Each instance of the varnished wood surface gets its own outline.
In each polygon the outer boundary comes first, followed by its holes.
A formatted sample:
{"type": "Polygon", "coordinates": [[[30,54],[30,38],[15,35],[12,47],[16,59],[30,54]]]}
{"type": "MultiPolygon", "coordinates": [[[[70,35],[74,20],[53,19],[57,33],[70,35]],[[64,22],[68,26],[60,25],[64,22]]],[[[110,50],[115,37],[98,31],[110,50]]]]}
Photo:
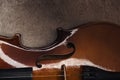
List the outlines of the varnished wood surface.
{"type": "MultiPolygon", "coordinates": [[[[38,71],[34,71],[33,74],[33,80],[49,80],[47,79],[52,80],[65,80],[64,77],[65,75],[63,75],[63,71],[59,69],[45,69],[38,71]]],[[[75,80],[73,79],[78,80],[82,80],[82,69],[79,67],[69,67],[66,69],[66,73],[67,75],[66,76],[66,80],[75,80]]]]}
{"type": "Polygon", "coordinates": [[[120,11],[120,1],[118,0],[75,0],[52,0],[48,1],[44,0],[21,0],[23,1],[15,0],[11,1],[7,0],[0,0],[0,24],[0,35],[8,36],[9,37],[14,36],[15,33],[21,33],[22,35],[22,43],[27,46],[31,47],[35,47],[42,46],[40,47],[47,45],[53,41],[56,37],[56,28],[61,27],[66,28],[70,29],[69,28],[89,22],[100,21],[105,21],[115,23],[120,25],[120,15],[119,17],[120,11]]]}
{"type": "MultiPolygon", "coordinates": [[[[120,71],[120,67],[119,69],[120,63],[120,58],[119,60],[120,54],[120,48],[119,50],[120,42],[120,36],[119,38],[120,31],[120,27],[117,25],[109,23],[104,23],[105,22],[101,23],[91,23],[83,25],[81,25],[74,29],[78,29],[78,31],[72,36],[68,39],[67,38],[67,42],[72,42],[75,46],[76,50],[75,53],[69,58],[81,59],[85,59],[90,61],[97,65],[98,65],[105,68],[117,71],[120,71]]],[[[31,66],[35,66],[35,61],[37,57],[42,55],[45,54],[45,55],[52,54],[65,54],[71,52],[71,49],[69,49],[64,45],[59,46],[49,51],[43,51],[37,52],[31,51],[27,51],[20,49],[9,46],[5,44],[2,44],[1,47],[4,53],[6,54],[15,60],[24,64],[31,65],[31,66]]],[[[60,59],[62,60],[44,60],[39,63],[44,64],[50,64],[58,62],[63,61],[65,60],[63,59],[64,60],[60,59]]],[[[4,64],[0,66],[2,69],[4,65],[4,64]]],[[[75,66],[76,65],[75,63],[77,62],[74,62],[75,66]]],[[[72,28],[71,30],[73,30],[72,28]]]]}
{"type": "MultiPolygon", "coordinates": [[[[98,1],[94,0],[54,0],[50,1],[40,0],[33,0],[35,1],[29,0],[24,0],[19,2],[19,0],[11,1],[11,2],[7,0],[1,0],[0,3],[0,16],[1,14],[0,21],[0,35],[8,36],[12,36],[16,33],[22,33],[22,43],[27,46],[32,47],[44,46],[45,45],[50,43],[55,39],[56,35],[56,28],[61,26],[65,28],[68,28],[76,26],[76,25],[85,23],[91,21],[105,21],[120,24],[120,19],[119,15],[120,11],[120,1],[112,0],[102,0],[98,1]]],[[[106,25],[104,26],[109,26],[104,29],[100,28],[96,28],[92,27],[95,29],[89,28],[81,30],[79,30],[79,36],[77,32],[76,34],[77,38],[75,37],[70,38],[69,41],[75,41],[75,45],[76,45],[78,50],[76,52],[72,57],[78,58],[79,59],[84,58],[88,59],[96,64],[104,67],[108,69],[111,69],[116,71],[120,71],[119,67],[120,59],[119,60],[120,55],[119,46],[120,46],[119,29],[114,28],[108,28],[111,24],[109,25],[101,24],[101,26],[106,25]],[[79,55],[75,55],[78,54],[79,52],[79,55]]],[[[3,43],[1,47],[5,49],[3,49],[6,54],[22,63],[24,63],[28,65],[35,65],[34,62],[37,56],[38,56],[42,55],[37,53],[32,54],[31,52],[27,52],[21,53],[24,51],[13,48],[12,49],[13,51],[10,50],[10,46],[4,44],[3,43]],[[12,52],[12,53],[8,53],[8,52],[12,52]]],[[[64,46],[60,47],[58,47],[58,48],[47,53],[56,53],[60,52],[61,53],[66,53],[70,51],[64,46]]],[[[0,59],[0,68],[9,68],[13,67],[2,61],[4,60],[0,59]]],[[[41,70],[41,74],[46,75],[49,73],[52,74],[56,74],[60,73],[54,70],[47,71],[48,73],[44,73],[44,71],[45,70],[41,70]]],[[[52,61],[44,61],[41,63],[51,63],[55,62],[54,60],[52,61]]],[[[36,75],[40,74],[40,72],[38,73],[36,72],[32,75],[36,75]]],[[[48,78],[52,80],[57,79],[59,79],[54,77],[55,78],[48,78]]],[[[74,72],[69,70],[71,74],[72,72],[74,72]]],[[[46,78],[40,78],[44,80],[46,78]]],[[[77,78],[76,80],[81,80],[77,78]]],[[[111,25],[114,26],[115,27],[116,25],[111,25]]],[[[38,79],[39,80],[39,78],[35,79],[37,80],[38,79]]],[[[72,79],[73,80],[77,77],[72,79]]]]}

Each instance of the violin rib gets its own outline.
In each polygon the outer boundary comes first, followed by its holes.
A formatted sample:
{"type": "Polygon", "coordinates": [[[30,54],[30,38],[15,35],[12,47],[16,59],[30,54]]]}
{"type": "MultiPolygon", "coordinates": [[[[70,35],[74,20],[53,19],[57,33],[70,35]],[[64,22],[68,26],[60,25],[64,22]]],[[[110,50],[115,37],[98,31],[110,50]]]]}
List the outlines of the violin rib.
{"type": "Polygon", "coordinates": [[[73,33],[70,33],[73,31],[69,30],[65,30],[60,27],[58,28],[57,29],[57,37],[55,41],[47,46],[43,47],[28,47],[23,45],[21,41],[21,34],[20,33],[16,33],[13,37],[10,37],[12,38],[0,35],[0,42],[2,43],[3,42],[4,43],[12,46],[13,45],[15,47],[20,48],[24,50],[31,51],[41,51],[49,49],[48,50],[51,48],[52,48],[62,42],[69,36],[73,33]]]}
{"type": "MultiPolygon", "coordinates": [[[[10,65],[14,67],[31,66],[35,67],[36,66],[36,62],[44,67],[47,65],[53,65],[50,67],[57,67],[61,65],[61,64],[74,65],[79,65],[86,64],[96,66],[100,66],[100,67],[116,71],[120,69],[118,66],[120,66],[120,58],[119,60],[120,54],[120,26],[115,24],[103,22],[99,22],[101,23],[90,23],[77,26],[77,27],[66,30],[59,28],[57,30],[57,37],[55,41],[49,45],[44,47],[35,47],[37,48],[28,47],[24,46],[21,42],[21,35],[17,34],[12,38],[8,38],[3,36],[0,36],[0,57],[3,62],[7,63],[6,65],[10,65]],[[67,45],[68,43],[72,43],[72,47],[68,47],[67,45]]],[[[3,63],[2,67],[0,64],[0,66],[2,69],[5,64],[3,63]]]]}

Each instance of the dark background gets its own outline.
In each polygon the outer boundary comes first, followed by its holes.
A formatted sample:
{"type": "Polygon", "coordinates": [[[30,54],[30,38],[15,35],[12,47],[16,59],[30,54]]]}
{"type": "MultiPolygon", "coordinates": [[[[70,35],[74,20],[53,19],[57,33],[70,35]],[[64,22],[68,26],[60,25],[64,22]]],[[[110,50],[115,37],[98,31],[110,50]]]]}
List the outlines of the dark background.
{"type": "Polygon", "coordinates": [[[21,33],[22,35],[22,40],[23,44],[30,47],[34,47],[43,46],[48,44],[55,40],[56,36],[56,28],[59,27],[68,28],[66,29],[82,24],[89,22],[98,22],[103,21],[110,22],[118,24],[120,24],[120,0],[0,0],[0,35],[11,37],[16,33],[21,33]]]}

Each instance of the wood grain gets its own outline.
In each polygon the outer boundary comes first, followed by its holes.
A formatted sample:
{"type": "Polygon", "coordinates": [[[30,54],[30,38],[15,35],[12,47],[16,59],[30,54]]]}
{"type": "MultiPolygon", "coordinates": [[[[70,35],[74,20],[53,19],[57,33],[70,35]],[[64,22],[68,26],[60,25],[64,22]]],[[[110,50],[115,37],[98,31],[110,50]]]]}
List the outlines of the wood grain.
{"type": "Polygon", "coordinates": [[[96,22],[103,21],[111,22],[115,23],[120,24],[120,15],[119,17],[120,11],[120,1],[118,0],[73,0],[49,0],[11,0],[0,0],[0,35],[9,36],[9,37],[14,35],[16,33],[21,33],[22,35],[22,41],[24,45],[31,47],[35,47],[48,45],[50,43],[56,38],[56,28],[59,27],[68,28],[73,27],[77,25],[84,24],[84,23],[98,21],[96,22]]]}

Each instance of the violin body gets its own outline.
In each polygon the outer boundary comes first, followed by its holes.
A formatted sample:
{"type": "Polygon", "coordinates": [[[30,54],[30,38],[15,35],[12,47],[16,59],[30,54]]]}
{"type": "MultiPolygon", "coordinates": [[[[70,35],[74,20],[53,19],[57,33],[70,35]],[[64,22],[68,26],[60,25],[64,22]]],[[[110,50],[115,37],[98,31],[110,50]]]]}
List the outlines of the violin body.
{"type": "MultiPolygon", "coordinates": [[[[66,71],[72,75],[79,73],[80,73],[80,65],[87,65],[96,67],[107,70],[114,71],[120,71],[120,58],[119,60],[120,54],[120,26],[119,26],[115,24],[105,22],[101,22],[99,23],[89,23],[77,26],[77,27],[69,29],[64,30],[66,29],[58,28],[57,31],[57,37],[55,41],[47,46],[43,47],[35,47],[37,48],[28,47],[24,46],[21,41],[21,35],[19,34],[17,34],[11,38],[3,36],[0,36],[0,68],[3,69],[12,68],[29,67],[33,67],[34,71],[36,71],[32,74],[39,75],[46,75],[51,74],[55,75],[60,73],[61,70],[60,69],[63,64],[66,66],[66,71]],[[47,70],[47,74],[43,72],[47,70]]],[[[52,77],[52,79],[50,80],[60,80],[62,79],[57,79],[52,77]]],[[[73,77],[73,79],[78,78],[79,78],[79,76],[77,77],[73,77]]]]}

